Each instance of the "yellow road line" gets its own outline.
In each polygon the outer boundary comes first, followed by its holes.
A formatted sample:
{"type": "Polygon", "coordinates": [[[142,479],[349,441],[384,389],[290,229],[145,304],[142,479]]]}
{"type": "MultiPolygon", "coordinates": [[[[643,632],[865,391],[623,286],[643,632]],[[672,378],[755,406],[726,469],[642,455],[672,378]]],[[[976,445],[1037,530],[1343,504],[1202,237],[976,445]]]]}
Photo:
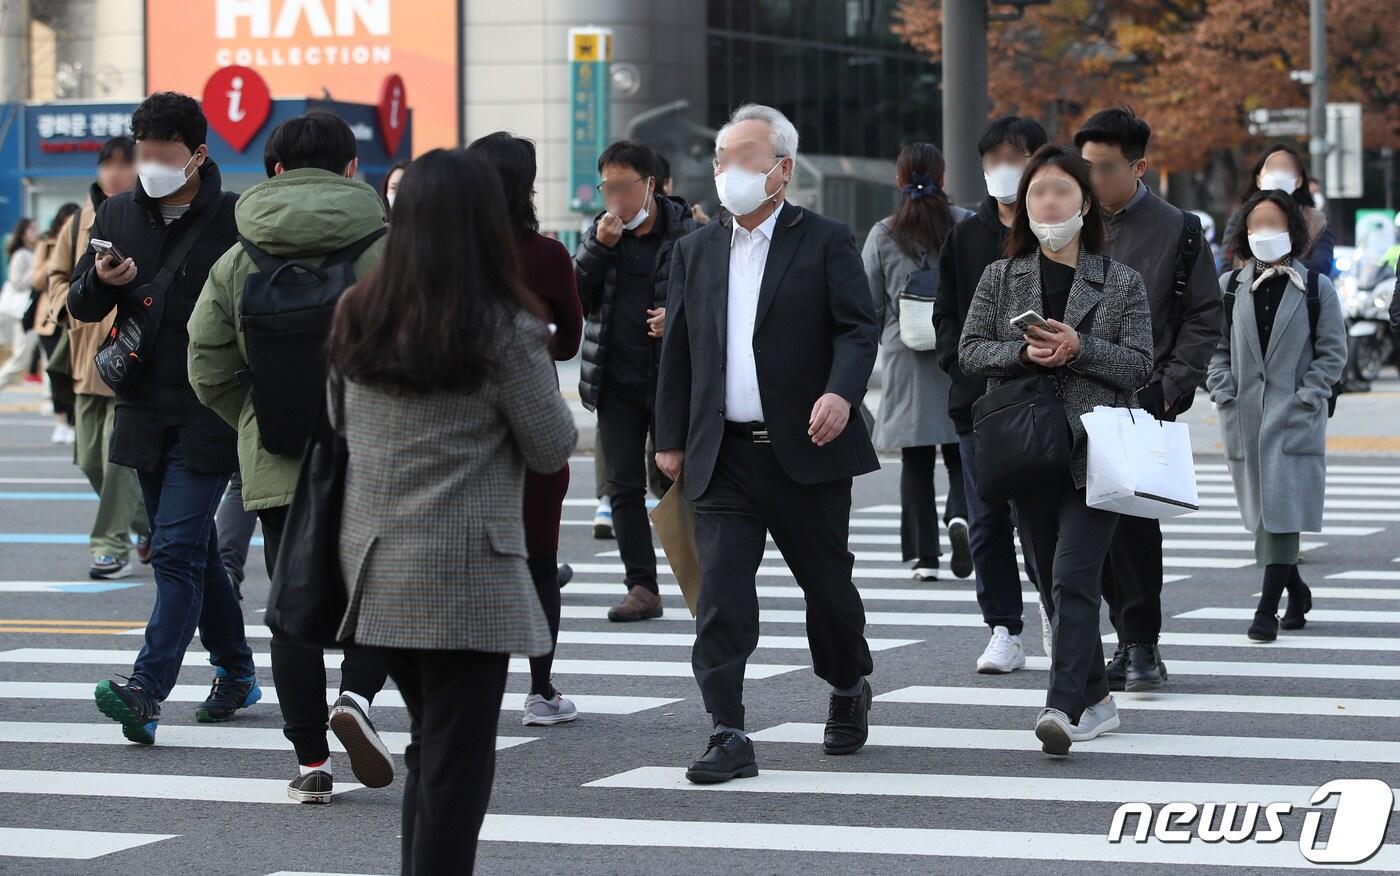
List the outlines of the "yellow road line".
{"type": "Polygon", "coordinates": [[[17,625],[36,626],[47,625],[73,627],[79,626],[112,627],[123,629],[129,629],[146,625],[146,621],[111,620],[105,621],[73,619],[6,619],[0,618],[0,625],[17,625]]]}

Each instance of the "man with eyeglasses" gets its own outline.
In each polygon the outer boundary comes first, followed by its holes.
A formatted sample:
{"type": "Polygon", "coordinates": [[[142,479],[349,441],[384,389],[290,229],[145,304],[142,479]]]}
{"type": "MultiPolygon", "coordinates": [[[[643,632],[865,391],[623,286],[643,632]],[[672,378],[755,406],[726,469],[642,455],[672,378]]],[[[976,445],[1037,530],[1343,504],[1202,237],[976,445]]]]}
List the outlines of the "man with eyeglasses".
{"type": "Polygon", "coordinates": [[[798,147],[798,132],[783,114],[769,106],[747,105],[738,109],[716,137],[715,183],[725,215],[677,243],[670,267],[670,324],[663,347],[657,398],[656,464],[695,504],[695,532],[701,577],[692,665],[714,728],[705,751],[686,773],[692,783],[715,783],[758,775],[753,746],[745,731],[743,693],[746,662],[760,641],[756,578],[770,535],[805,597],[807,632],[815,674],[831,687],[822,751],[829,755],[852,755],[867,742],[873,662],[864,635],[865,613],[853,581],[848,536],[853,478],[880,467],[859,409],[874,365],[879,331],[862,261],[848,226],[785,201],[798,147]]]}
{"type": "Polygon", "coordinates": [[[598,416],[597,441],[602,450],[614,533],[625,570],[625,596],[607,615],[614,622],[638,621],[662,617],[655,553],[645,504],[647,484],[646,444],[652,429],[657,365],[665,322],[666,266],[672,242],[699,226],[684,207],[664,196],[656,185],[656,156],[647,145],[621,140],[607,147],[599,158],[600,193],[606,208],[587,229],[573,259],[577,283],[586,318],[579,389],[583,405],[598,416]]]}
{"type": "MultiPolygon", "coordinates": [[[[1213,262],[1204,240],[1199,218],[1160,199],[1143,182],[1150,128],[1128,108],[1109,108],[1090,117],[1073,139],[1091,168],[1091,184],[1104,209],[1107,255],[1141,274],[1148,293],[1154,339],[1154,371],[1148,384],[1137,391],[1137,404],[1162,421],[1173,421],[1190,407],[1220,338],[1221,300],[1213,262]]],[[[1142,692],[1159,689],[1168,676],[1157,645],[1162,626],[1161,597],[1163,584],[1162,535],[1158,520],[1121,516],[1103,571],[1103,594],[1120,641],[1107,667],[1109,690],[1142,692]]]]}

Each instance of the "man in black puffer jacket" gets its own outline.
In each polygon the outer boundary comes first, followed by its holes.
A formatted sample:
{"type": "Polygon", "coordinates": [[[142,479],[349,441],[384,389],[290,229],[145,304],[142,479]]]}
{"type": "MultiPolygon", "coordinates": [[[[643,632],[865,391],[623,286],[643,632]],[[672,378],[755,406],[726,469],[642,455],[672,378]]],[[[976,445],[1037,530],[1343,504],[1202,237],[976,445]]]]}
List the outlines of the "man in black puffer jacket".
{"type": "Polygon", "coordinates": [[[219,556],[213,515],[236,463],[236,432],[197,400],[187,376],[187,323],[213,264],[236,242],[235,195],[222,191],[220,173],[208,155],[206,120],[198,104],[186,95],[163,91],[147,98],[131,116],[139,180],[137,189],[108,198],[96,212],[90,238],[111,242],[123,258],[85,253],[74,267],[67,305],[72,316],[81,322],[101,322],[115,307],[118,325],[145,306],[161,314],[143,351],[139,373],[116,389],[115,422],[110,451],[111,462],[136,468],[153,527],[152,560],[158,596],[129,683],[99,682],[94,696],[101,711],[121,724],[128,740],[153,745],[162,701],[170,694],[197,626],[215,669],[214,688],[195,714],[201,722],[224,721],[260,697],[239,603],[219,556]],[[179,265],[166,265],[188,234],[199,235],[179,265]],[[162,293],[149,285],[168,266],[174,275],[162,293]]]}
{"type": "Polygon", "coordinates": [[[683,205],[663,195],[656,183],[656,156],[647,145],[621,140],[608,147],[599,158],[600,189],[607,208],[586,231],[574,257],[576,279],[586,318],[579,392],[584,406],[598,415],[597,437],[605,459],[607,493],[611,498],[613,528],[625,570],[626,597],[609,612],[609,620],[621,622],[661,617],[662,611],[657,584],[655,555],[645,504],[647,484],[646,443],[653,426],[655,379],[665,318],[666,283],[670,250],[675,240],[699,227],[683,205]]]}

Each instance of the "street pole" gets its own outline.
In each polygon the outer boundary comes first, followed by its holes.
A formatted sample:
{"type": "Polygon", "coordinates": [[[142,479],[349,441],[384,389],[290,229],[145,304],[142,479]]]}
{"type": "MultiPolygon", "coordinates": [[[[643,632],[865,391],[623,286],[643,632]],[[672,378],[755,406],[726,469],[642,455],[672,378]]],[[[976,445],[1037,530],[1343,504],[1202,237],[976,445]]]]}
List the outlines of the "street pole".
{"type": "Polygon", "coordinates": [[[943,147],[946,163],[945,187],[955,203],[971,205],[979,202],[986,195],[980,158],[976,149],[977,140],[987,119],[988,103],[987,21],[988,17],[988,0],[944,0],[942,23],[942,95],[943,147]]]}
{"type": "Polygon", "coordinates": [[[1310,62],[1312,78],[1309,120],[1310,136],[1309,148],[1311,163],[1311,173],[1325,192],[1326,188],[1327,124],[1326,112],[1327,94],[1326,0],[1310,0],[1310,62]]]}

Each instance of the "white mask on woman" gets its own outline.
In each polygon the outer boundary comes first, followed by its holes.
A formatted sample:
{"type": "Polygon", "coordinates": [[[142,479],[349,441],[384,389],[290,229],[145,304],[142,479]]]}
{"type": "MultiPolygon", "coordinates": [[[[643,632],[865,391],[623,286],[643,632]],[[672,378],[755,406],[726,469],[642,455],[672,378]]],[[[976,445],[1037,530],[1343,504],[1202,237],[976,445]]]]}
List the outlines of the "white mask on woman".
{"type": "Polygon", "coordinates": [[[1299,180],[1297,175],[1291,172],[1278,170],[1269,170],[1262,173],[1259,180],[1259,187],[1261,191],[1278,190],[1291,195],[1299,186],[1299,180]]]}
{"type": "Polygon", "coordinates": [[[1081,230],[1083,223],[1083,213],[1076,212],[1063,222],[1053,223],[1042,223],[1028,217],[1030,229],[1040,242],[1053,252],[1058,252],[1066,247],[1081,230]]]}
{"type": "Polygon", "coordinates": [[[1271,264],[1279,261],[1289,255],[1292,250],[1292,243],[1289,231],[1267,231],[1256,233],[1250,233],[1247,237],[1251,253],[1259,260],[1267,264],[1271,264]]]}

